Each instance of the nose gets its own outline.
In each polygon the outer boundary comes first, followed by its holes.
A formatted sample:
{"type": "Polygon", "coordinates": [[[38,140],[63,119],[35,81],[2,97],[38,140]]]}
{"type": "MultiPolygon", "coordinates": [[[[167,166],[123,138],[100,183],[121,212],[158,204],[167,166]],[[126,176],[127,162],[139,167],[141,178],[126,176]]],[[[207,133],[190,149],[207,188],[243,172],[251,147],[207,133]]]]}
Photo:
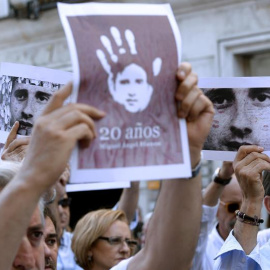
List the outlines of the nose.
{"type": "Polygon", "coordinates": [[[51,250],[50,249],[44,241],[44,246],[45,258],[51,257],[52,253],[51,255],[51,250]]]}
{"type": "Polygon", "coordinates": [[[130,248],[126,242],[124,240],[121,246],[120,252],[129,256],[130,254],[130,248]]]}
{"type": "Polygon", "coordinates": [[[27,269],[33,269],[35,266],[35,260],[33,255],[33,251],[31,249],[31,245],[26,236],[24,236],[14,261],[13,263],[13,267],[16,269],[26,270],[27,269]]]}
{"type": "Polygon", "coordinates": [[[22,112],[22,118],[26,119],[33,118],[33,109],[30,101],[28,100],[27,100],[26,104],[22,112]]]}
{"type": "Polygon", "coordinates": [[[252,130],[250,128],[246,127],[231,126],[230,129],[231,132],[236,136],[242,139],[246,137],[247,136],[252,133],[252,130]]]}
{"type": "Polygon", "coordinates": [[[232,121],[230,126],[230,130],[233,135],[237,137],[242,139],[246,137],[252,133],[252,124],[248,117],[248,114],[247,114],[244,102],[239,102],[237,105],[238,108],[232,118],[232,121]]]}

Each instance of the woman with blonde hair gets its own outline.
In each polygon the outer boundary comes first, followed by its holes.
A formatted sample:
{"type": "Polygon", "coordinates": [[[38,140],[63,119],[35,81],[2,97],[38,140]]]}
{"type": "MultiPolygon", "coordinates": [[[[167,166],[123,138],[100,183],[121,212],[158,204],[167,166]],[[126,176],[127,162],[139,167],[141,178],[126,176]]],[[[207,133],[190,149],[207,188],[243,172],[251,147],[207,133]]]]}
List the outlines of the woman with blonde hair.
{"type": "Polygon", "coordinates": [[[111,210],[104,209],[90,212],[79,220],[75,228],[72,243],[72,249],[75,255],[78,265],[82,267],[85,270],[108,270],[123,260],[129,258],[137,244],[137,242],[131,239],[131,234],[126,216],[124,212],[120,210],[111,210]]]}

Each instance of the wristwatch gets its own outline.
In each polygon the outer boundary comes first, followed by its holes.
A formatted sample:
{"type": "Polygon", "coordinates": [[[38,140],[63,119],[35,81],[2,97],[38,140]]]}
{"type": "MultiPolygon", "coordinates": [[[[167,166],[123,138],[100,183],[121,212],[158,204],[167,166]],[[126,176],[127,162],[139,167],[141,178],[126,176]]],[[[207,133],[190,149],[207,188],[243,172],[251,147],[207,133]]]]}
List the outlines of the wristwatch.
{"type": "Polygon", "coordinates": [[[200,160],[198,164],[197,164],[195,168],[193,168],[191,172],[192,174],[190,178],[189,179],[195,178],[200,172],[202,164],[202,160],[200,157],[200,160]]]}
{"type": "Polygon", "coordinates": [[[229,179],[224,179],[219,176],[220,168],[217,168],[214,173],[212,177],[212,181],[213,181],[218,184],[225,186],[225,185],[229,184],[232,178],[233,177],[227,178],[229,179]]]}

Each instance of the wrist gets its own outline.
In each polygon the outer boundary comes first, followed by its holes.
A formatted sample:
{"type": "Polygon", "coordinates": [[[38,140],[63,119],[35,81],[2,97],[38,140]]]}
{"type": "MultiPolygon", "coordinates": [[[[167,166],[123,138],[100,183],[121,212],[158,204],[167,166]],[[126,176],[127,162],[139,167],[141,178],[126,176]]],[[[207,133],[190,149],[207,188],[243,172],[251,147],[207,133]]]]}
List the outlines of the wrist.
{"type": "Polygon", "coordinates": [[[190,146],[190,153],[191,167],[192,169],[195,168],[200,161],[201,159],[201,149],[192,149],[190,146]]]}
{"type": "Polygon", "coordinates": [[[243,198],[242,201],[241,208],[240,206],[240,211],[245,213],[246,214],[250,216],[254,216],[255,215],[260,216],[261,214],[262,204],[263,200],[256,199],[252,200],[243,198]]]}
{"type": "Polygon", "coordinates": [[[219,168],[217,168],[214,173],[212,177],[212,181],[216,183],[217,184],[224,186],[230,183],[230,182],[232,178],[231,176],[227,177],[228,178],[224,177],[224,173],[222,176],[221,173],[221,169],[219,168]]]}

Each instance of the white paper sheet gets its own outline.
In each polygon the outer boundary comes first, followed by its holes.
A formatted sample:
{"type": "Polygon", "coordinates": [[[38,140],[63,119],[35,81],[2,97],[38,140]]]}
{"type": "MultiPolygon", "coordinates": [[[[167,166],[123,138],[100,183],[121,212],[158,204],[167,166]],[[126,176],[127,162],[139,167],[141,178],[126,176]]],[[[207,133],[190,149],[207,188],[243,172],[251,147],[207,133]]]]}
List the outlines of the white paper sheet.
{"type": "Polygon", "coordinates": [[[2,77],[0,84],[0,143],[5,143],[7,137],[11,128],[15,121],[19,121],[20,123],[18,134],[23,135],[30,135],[32,130],[33,125],[38,116],[40,115],[52,94],[68,82],[72,80],[72,73],[40,67],[3,62],[1,65],[0,77],[2,77]]]}
{"type": "Polygon", "coordinates": [[[215,114],[211,130],[204,146],[204,158],[211,160],[222,160],[233,161],[238,149],[242,145],[254,144],[264,147],[266,155],[270,155],[270,81],[270,77],[235,77],[231,78],[201,78],[199,81],[199,86],[214,104],[215,114]]]}
{"type": "Polygon", "coordinates": [[[181,60],[181,43],[180,34],[170,6],[166,4],[159,5],[143,4],[113,4],[89,3],[73,5],[58,3],[58,8],[60,16],[67,38],[74,70],[74,88],[73,97],[76,101],[87,103],[105,111],[107,114],[105,118],[95,123],[98,136],[88,149],[83,151],[75,150],[72,158],[71,183],[83,183],[101,181],[120,181],[161,179],[187,177],[191,175],[186,127],[185,121],[181,120],[179,124],[174,103],[174,93],[177,85],[175,81],[175,72],[181,60]]]}

